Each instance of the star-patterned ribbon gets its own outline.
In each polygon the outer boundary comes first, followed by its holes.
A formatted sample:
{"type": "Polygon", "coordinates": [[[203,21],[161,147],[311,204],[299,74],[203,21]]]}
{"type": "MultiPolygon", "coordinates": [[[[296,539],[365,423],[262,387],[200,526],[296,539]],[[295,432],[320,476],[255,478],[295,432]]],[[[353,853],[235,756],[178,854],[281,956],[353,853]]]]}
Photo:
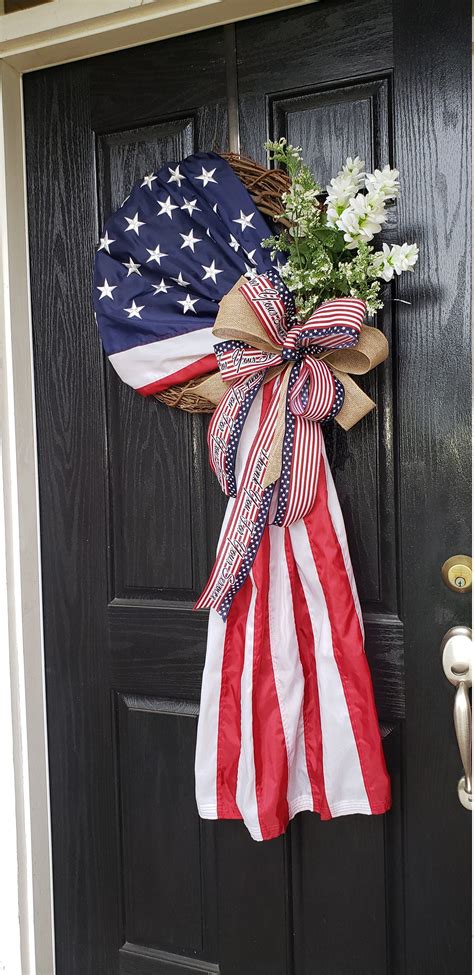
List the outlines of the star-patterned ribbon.
{"type": "Polygon", "coordinates": [[[344,385],[324,359],[330,353],[353,348],[358,343],[365,311],[365,302],[355,298],[342,298],[324,302],[303,325],[297,322],[293,297],[276,271],[268,271],[249,282],[242,278],[223,301],[214,329],[214,335],[227,338],[214,347],[222,379],[230,385],[213,414],[208,435],[210,463],[225,494],[235,497],[235,503],[208,582],[195,608],[214,608],[226,620],[233,599],[252,567],[267,519],[279,526],[289,525],[308,514],[315,502],[321,453],[321,423],[337,416],[344,404],[344,385]],[[242,429],[256,395],[264,383],[270,383],[257,432],[245,462],[244,470],[238,487],[235,472],[236,455],[242,429]]]}

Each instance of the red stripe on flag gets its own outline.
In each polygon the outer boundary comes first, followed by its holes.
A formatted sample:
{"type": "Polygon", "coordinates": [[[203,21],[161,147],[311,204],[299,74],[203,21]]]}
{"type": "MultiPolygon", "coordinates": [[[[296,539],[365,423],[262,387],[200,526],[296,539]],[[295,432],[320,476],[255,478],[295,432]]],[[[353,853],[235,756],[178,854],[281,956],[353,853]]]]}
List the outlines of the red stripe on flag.
{"type": "Polygon", "coordinates": [[[255,614],[253,685],[253,727],[256,792],[259,821],[263,839],[271,839],[285,831],[289,820],[289,813],[287,797],[288,787],[288,757],[274,674],[270,643],[269,620],[269,561],[270,553],[269,530],[267,525],[261,541],[252,572],[257,590],[255,614]]]}
{"type": "Polygon", "coordinates": [[[222,666],[218,729],[216,782],[217,810],[218,819],[242,819],[236,803],[237,777],[241,743],[241,682],[245,648],[245,635],[252,590],[251,582],[248,577],[233,601],[229,614],[226,628],[222,666]]]}
{"type": "Polygon", "coordinates": [[[312,791],[314,811],[320,813],[321,819],[330,819],[331,815],[325,793],[321,726],[313,630],[304,591],[299,576],[293,552],[289,530],[285,529],[285,551],[292,594],[293,610],[300,658],[305,681],[303,709],[306,763],[312,791]]]}
{"type": "Polygon", "coordinates": [[[328,508],[327,486],[325,466],[320,464],[316,505],[304,520],[313,556],[329,613],[334,655],[340,675],[361,766],[362,774],[372,813],[384,813],[390,806],[390,782],[387,774],[380,735],[370,672],[365,654],[363,637],[343,556],[328,508]]]}
{"type": "Polygon", "coordinates": [[[166,389],[177,384],[183,383],[197,377],[217,371],[217,360],[215,354],[210,354],[199,359],[195,362],[172,374],[141,387],[135,390],[142,395],[147,396],[166,389]]]}

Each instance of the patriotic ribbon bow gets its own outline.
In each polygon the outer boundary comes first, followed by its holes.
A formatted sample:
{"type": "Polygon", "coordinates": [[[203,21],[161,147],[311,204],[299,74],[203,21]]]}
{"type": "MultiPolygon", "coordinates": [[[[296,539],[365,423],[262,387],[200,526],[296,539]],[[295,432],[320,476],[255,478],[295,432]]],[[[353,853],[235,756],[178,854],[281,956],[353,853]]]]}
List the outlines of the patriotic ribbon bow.
{"type": "MultiPolygon", "coordinates": [[[[222,301],[213,331],[216,336],[225,339],[214,346],[221,378],[230,385],[220,400],[210,423],[208,437],[210,463],[225,494],[236,498],[219,546],[214,567],[195,608],[214,608],[226,620],[234,596],[250,572],[269,514],[271,523],[280,526],[289,525],[308,514],[315,502],[321,453],[321,422],[336,417],[343,407],[346,386],[332,360],[341,368],[340,357],[358,345],[365,311],[364,301],[354,298],[341,298],[324,302],[303,325],[297,322],[293,296],[276,272],[270,271],[250,282],[242,278],[222,301]],[[237,450],[243,426],[256,395],[264,383],[269,383],[259,425],[246,459],[238,488],[235,470],[237,450]]],[[[375,405],[352,383],[367,403],[357,419],[375,405]]],[[[366,355],[371,367],[387,355],[366,355]]],[[[368,367],[359,368],[353,364],[347,371],[364,372],[368,367]]],[[[376,333],[386,345],[384,337],[375,329],[364,327],[367,332],[376,333]]]]}

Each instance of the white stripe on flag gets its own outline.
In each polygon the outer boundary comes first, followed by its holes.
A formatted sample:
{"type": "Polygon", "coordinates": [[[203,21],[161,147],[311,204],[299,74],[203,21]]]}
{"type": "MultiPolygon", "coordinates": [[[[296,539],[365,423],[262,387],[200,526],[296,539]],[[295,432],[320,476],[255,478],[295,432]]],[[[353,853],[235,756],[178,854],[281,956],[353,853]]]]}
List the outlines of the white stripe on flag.
{"type": "Polygon", "coordinates": [[[270,544],[269,628],[271,652],[275,682],[288,757],[288,790],[287,795],[290,819],[301,809],[313,809],[312,790],[307,768],[304,723],[304,701],[305,681],[298,648],[298,640],[295,625],[292,594],[285,551],[285,529],[277,526],[269,526],[270,544]]]}
{"type": "Polygon", "coordinates": [[[213,345],[212,328],[210,328],[200,329],[170,338],[137,346],[111,355],[108,358],[122,380],[135,389],[139,389],[173,374],[195,363],[197,359],[213,354],[214,349],[213,345]]]}
{"type": "Polygon", "coordinates": [[[206,656],[202,685],[195,760],[196,801],[199,813],[202,818],[217,819],[217,761],[221,684],[226,625],[217,612],[211,611],[209,619],[206,656]]]}
{"type": "Polygon", "coordinates": [[[333,649],[330,620],[322,587],[318,575],[304,521],[300,520],[289,527],[293,550],[305,596],[310,616],[314,639],[322,736],[324,777],[326,796],[332,816],[359,813],[371,814],[371,810],[363,779],[359,757],[342,684],[333,649]]]}
{"type": "MultiPolygon", "coordinates": [[[[217,760],[221,686],[224,644],[227,625],[215,611],[210,609],[205,665],[203,675],[199,718],[198,723],[195,766],[196,797],[199,814],[202,818],[217,819],[217,760]]],[[[236,478],[240,480],[250,446],[257,431],[262,402],[262,394],[260,390],[251,408],[240,439],[236,460],[236,478]]],[[[235,502],[235,498],[229,498],[221,529],[218,546],[225,533],[235,502]]]]}

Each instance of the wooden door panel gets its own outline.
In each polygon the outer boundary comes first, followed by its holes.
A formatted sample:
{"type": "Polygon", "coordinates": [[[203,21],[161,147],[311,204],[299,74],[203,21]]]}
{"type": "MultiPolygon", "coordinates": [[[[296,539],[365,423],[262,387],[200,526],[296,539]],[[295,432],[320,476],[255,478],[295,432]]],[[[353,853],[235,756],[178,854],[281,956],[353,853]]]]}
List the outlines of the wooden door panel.
{"type": "Polygon", "coordinates": [[[167,160],[178,159],[194,151],[196,139],[195,120],[193,116],[186,116],[175,119],[171,118],[159,124],[137,127],[125,131],[121,128],[116,131],[108,129],[106,133],[97,132],[98,178],[100,213],[100,227],[104,225],[105,220],[120,206],[134,184],[145,173],[151,172],[165,164],[167,160]]]}
{"type": "Polygon", "coordinates": [[[188,955],[201,956],[210,949],[205,935],[207,924],[204,896],[203,872],[206,868],[194,795],[193,774],[197,705],[179,701],[122,694],[118,696],[118,747],[120,759],[120,788],[123,846],[123,874],[125,890],[125,939],[127,943],[188,955]]]}
{"type": "Polygon", "coordinates": [[[168,697],[182,696],[186,700],[198,700],[206,645],[207,621],[205,614],[192,614],[192,603],[181,603],[178,610],[174,602],[148,600],[143,607],[141,601],[116,599],[109,604],[107,612],[109,628],[109,639],[112,652],[110,682],[115,690],[131,691],[142,694],[162,694],[168,697]]]}
{"type": "Polygon", "coordinates": [[[392,46],[392,12],[390,3],[377,6],[371,0],[332,0],[317,11],[310,5],[304,9],[282,12],[269,19],[263,18],[237,24],[237,53],[239,76],[241,138],[246,152],[266,165],[266,156],[261,139],[268,110],[268,93],[295,92],[306,87],[313,89],[320,85],[326,87],[334,82],[342,86],[347,79],[375,78],[390,69],[393,63],[392,46]]]}
{"type": "Polygon", "coordinates": [[[293,863],[295,896],[294,909],[300,920],[297,930],[295,947],[296,971],[310,975],[315,972],[331,975],[383,975],[391,970],[387,966],[387,946],[384,851],[385,844],[384,825],[378,818],[357,817],[357,829],[349,818],[332,823],[330,830],[305,812],[298,823],[298,830],[292,830],[293,863]]]}
{"type": "Polygon", "coordinates": [[[391,156],[388,127],[389,115],[389,83],[387,77],[372,81],[320,86],[312,93],[305,93],[300,90],[285,98],[280,92],[271,98],[270,120],[276,139],[283,133],[293,145],[304,146],[304,158],[320,182],[323,189],[333,176],[337,173],[346,157],[357,154],[365,161],[367,169],[371,172],[382,160],[387,161],[391,156]]]}
{"type": "Polygon", "coordinates": [[[220,821],[216,829],[217,863],[217,891],[219,916],[220,950],[219,956],[221,971],[227,975],[289,975],[292,969],[293,938],[292,931],[293,919],[289,870],[289,845],[287,837],[281,837],[270,842],[255,843],[240,823],[220,821]]]}
{"type": "Polygon", "coordinates": [[[108,405],[108,424],[111,466],[111,482],[110,487],[113,541],[114,597],[139,598],[154,595],[166,596],[170,590],[192,599],[194,577],[193,554],[189,542],[195,528],[192,488],[192,424],[190,416],[182,411],[161,409],[138,395],[122,383],[109,365],[107,371],[108,405]]]}
{"type": "Polygon", "coordinates": [[[197,44],[195,35],[187,35],[155,44],[118,52],[91,60],[89,64],[92,99],[90,107],[92,128],[97,132],[112,132],[190,116],[194,119],[195,139],[198,144],[207,148],[223,148],[227,142],[227,106],[225,36],[222,28],[201,33],[197,44]]]}

